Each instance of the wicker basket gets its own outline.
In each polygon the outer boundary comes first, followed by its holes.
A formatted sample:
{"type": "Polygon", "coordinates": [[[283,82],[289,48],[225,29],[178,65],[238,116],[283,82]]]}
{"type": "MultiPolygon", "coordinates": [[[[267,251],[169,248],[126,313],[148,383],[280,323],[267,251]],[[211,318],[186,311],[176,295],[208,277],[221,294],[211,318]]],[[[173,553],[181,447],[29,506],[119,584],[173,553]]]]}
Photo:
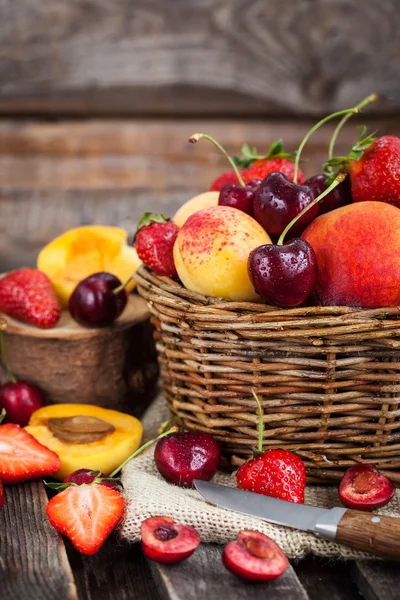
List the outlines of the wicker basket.
{"type": "Polygon", "coordinates": [[[356,463],[371,462],[395,481],[400,482],[400,307],[365,310],[348,307],[312,307],[292,309],[279,309],[261,304],[230,302],[193,293],[170,279],[158,276],[142,266],[137,274],[139,293],[148,301],[156,331],[156,340],[165,396],[172,413],[179,416],[187,429],[212,433],[219,442],[223,452],[233,466],[241,464],[256,445],[258,416],[251,389],[257,392],[264,410],[264,448],[284,448],[295,451],[305,460],[309,481],[328,481],[340,479],[345,469],[356,463]]]}

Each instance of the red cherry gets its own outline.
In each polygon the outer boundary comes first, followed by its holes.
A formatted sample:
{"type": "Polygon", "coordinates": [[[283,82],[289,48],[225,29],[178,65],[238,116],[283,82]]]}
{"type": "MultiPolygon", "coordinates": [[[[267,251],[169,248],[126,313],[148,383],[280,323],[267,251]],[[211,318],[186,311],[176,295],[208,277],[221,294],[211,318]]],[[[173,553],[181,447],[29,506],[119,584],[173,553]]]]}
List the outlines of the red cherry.
{"type": "Polygon", "coordinates": [[[103,327],[112,325],[114,321],[118,318],[125,308],[127,301],[127,294],[120,281],[117,277],[109,273],[102,272],[91,275],[79,283],[72,294],[69,301],[69,310],[73,318],[80,324],[86,327],[103,327]]]}
{"type": "Polygon", "coordinates": [[[35,385],[21,381],[12,381],[0,386],[0,408],[6,411],[4,422],[14,423],[23,427],[27,425],[33,412],[41,408],[44,404],[42,393],[35,385]]]}
{"type": "Polygon", "coordinates": [[[389,503],[393,497],[395,492],[395,486],[390,480],[379,472],[373,464],[359,464],[348,469],[345,473],[339,487],[339,496],[341,501],[346,507],[360,510],[371,511],[382,507],[389,503]]]}
{"type": "Polygon", "coordinates": [[[244,530],[239,533],[237,540],[229,543],[224,549],[222,557],[224,566],[232,573],[241,578],[248,581],[260,582],[273,580],[281,576],[287,569],[289,562],[286,556],[275,542],[265,535],[256,531],[244,530]]]}
{"type": "Polygon", "coordinates": [[[223,186],[220,192],[219,197],[218,204],[222,206],[229,206],[237,209],[253,217],[253,208],[254,190],[247,186],[242,186],[238,184],[228,184],[223,186]]]}
{"type": "MultiPolygon", "coordinates": [[[[324,214],[339,207],[347,205],[352,202],[351,187],[350,177],[345,177],[347,178],[335,188],[319,202],[319,214],[324,214]]],[[[309,186],[314,190],[315,196],[318,196],[326,190],[327,186],[325,182],[327,178],[322,174],[311,177],[305,181],[305,185],[309,186]]]]}
{"type": "Polygon", "coordinates": [[[200,537],[196,530],[190,526],[177,523],[171,518],[161,516],[149,517],[144,521],[141,526],[142,548],[145,555],[150,559],[161,563],[170,564],[174,564],[182,561],[189,557],[196,549],[200,543],[200,537]]]}
{"type": "Polygon", "coordinates": [[[195,432],[177,432],[169,435],[159,440],[156,446],[154,456],[155,462],[158,469],[162,476],[168,481],[182,487],[193,487],[193,479],[207,480],[211,479],[215,474],[218,468],[220,459],[220,451],[217,443],[213,437],[207,433],[195,432]]]}
{"type": "Polygon", "coordinates": [[[249,275],[256,292],[260,294],[267,303],[283,307],[294,307],[299,306],[305,302],[315,287],[317,279],[317,265],[315,253],[310,245],[299,237],[285,244],[281,245],[267,244],[256,248],[249,254],[248,265],[249,275]]]}

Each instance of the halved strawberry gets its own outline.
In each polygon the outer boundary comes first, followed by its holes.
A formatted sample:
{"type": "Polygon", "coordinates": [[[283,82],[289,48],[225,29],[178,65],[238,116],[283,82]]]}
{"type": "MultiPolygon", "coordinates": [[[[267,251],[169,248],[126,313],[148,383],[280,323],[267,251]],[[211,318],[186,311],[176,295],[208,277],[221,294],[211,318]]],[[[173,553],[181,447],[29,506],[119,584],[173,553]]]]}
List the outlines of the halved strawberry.
{"type": "Polygon", "coordinates": [[[18,425],[9,423],[11,424],[0,425],[0,481],[4,484],[9,484],[21,482],[50,475],[58,471],[61,465],[58,455],[40,443],[30,434],[18,425]]]}
{"type": "Polygon", "coordinates": [[[46,511],[50,522],[57,531],[69,538],[76,549],[83,554],[92,555],[98,551],[121,518],[124,510],[124,499],[118,491],[99,484],[72,485],[58,494],[49,501],[46,511]]]}

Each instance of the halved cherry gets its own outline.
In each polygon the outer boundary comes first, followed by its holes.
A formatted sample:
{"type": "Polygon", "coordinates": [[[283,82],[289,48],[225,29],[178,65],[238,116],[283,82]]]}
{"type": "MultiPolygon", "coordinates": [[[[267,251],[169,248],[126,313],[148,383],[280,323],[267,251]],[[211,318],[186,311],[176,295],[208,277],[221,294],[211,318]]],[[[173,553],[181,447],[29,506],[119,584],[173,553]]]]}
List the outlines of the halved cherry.
{"type": "Polygon", "coordinates": [[[199,535],[195,529],[191,526],[177,523],[169,517],[157,516],[145,519],[141,526],[142,548],[146,556],[150,559],[161,563],[172,564],[180,562],[189,557],[197,548],[201,540],[199,535]]]}
{"type": "Polygon", "coordinates": [[[349,468],[345,473],[339,487],[339,496],[341,501],[346,507],[360,510],[371,511],[384,506],[390,502],[395,492],[395,486],[390,480],[379,472],[373,464],[361,464],[349,468]]]}
{"type": "Polygon", "coordinates": [[[285,571],[289,564],[287,557],[276,543],[267,536],[257,531],[247,530],[242,530],[239,534],[237,540],[229,543],[224,549],[222,557],[224,566],[232,573],[243,579],[250,581],[268,581],[280,577],[285,571]]]}

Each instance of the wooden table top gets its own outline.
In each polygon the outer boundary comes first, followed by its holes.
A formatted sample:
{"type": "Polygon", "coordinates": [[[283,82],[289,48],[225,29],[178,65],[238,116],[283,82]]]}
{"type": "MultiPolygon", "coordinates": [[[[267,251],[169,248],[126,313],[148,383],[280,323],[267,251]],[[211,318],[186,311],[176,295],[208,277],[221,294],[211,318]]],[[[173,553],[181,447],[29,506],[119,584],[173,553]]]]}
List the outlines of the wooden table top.
{"type": "Polygon", "coordinates": [[[176,566],[162,566],[147,560],[142,553],[140,544],[125,544],[114,532],[96,555],[90,557],[79,554],[68,541],[60,537],[49,523],[45,514],[47,495],[42,481],[35,481],[5,488],[5,506],[0,513],[0,571],[1,579],[0,600],[57,600],[61,597],[66,600],[195,600],[205,598],[212,600],[233,599],[240,600],[303,600],[393,600],[398,599],[398,564],[380,561],[338,562],[310,557],[293,563],[282,577],[266,584],[249,584],[238,579],[225,570],[221,561],[222,546],[204,544],[187,560],[176,566]]]}

